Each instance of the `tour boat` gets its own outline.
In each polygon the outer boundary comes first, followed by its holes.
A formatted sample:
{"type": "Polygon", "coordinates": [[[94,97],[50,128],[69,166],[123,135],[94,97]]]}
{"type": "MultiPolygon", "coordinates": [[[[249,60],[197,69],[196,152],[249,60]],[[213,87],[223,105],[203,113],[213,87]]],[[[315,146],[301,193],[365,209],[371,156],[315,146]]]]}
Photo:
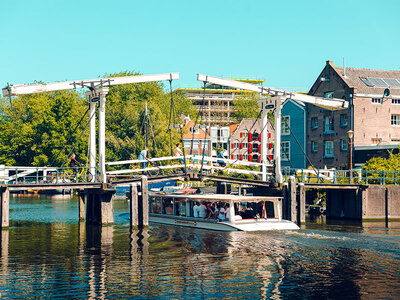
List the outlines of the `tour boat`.
{"type": "Polygon", "coordinates": [[[281,218],[281,197],[251,196],[246,196],[227,194],[212,194],[156,193],[149,192],[149,222],[213,230],[226,231],[255,231],[278,230],[296,230],[300,228],[295,223],[281,218]],[[225,219],[198,217],[194,216],[194,207],[196,202],[201,203],[213,203],[228,207],[225,219]],[[247,205],[250,212],[252,210],[254,212],[249,214],[245,212],[240,216],[240,213],[247,205]]]}

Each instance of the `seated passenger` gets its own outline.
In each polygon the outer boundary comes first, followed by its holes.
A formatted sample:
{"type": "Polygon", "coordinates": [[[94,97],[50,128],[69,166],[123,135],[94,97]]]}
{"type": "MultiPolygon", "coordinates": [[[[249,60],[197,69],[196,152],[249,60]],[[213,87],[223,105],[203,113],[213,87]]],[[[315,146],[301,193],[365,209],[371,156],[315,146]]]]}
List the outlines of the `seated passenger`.
{"type": "Polygon", "coordinates": [[[215,210],[213,206],[210,202],[208,202],[206,208],[206,213],[205,218],[210,219],[214,219],[215,217],[215,210]]]}
{"type": "Polygon", "coordinates": [[[254,218],[255,214],[254,210],[252,208],[250,203],[247,203],[246,208],[247,209],[243,212],[242,217],[244,219],[250,219],[254,218]]]}

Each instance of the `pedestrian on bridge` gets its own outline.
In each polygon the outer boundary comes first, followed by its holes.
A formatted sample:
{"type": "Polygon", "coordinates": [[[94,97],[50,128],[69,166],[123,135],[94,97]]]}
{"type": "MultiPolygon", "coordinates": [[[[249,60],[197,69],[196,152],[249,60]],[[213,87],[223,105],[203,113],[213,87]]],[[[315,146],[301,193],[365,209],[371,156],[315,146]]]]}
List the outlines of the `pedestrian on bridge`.
{"type": "Polygon", "coordinates": [[[70,156],[69,161],[69,166],[72,168],[76,168],[81,166],[81,165],[77,160],[75,155],[74,153],[70,156]]]}
{"type": "MultiPolygon", "coordinates": [[[[175,152],[175,156],[183,156],[183,152],[180,148],[180,144],[178,142],[176,145],[175,152]]],[[[184,162],[184,160],[180,158],[179,161],[182,165],[184,162]]]]}
{"type": "Polygon", "coordinates": [[[138,157],[139,160],[147,160],[143,162],[141,162],[141,168],[144,169],[147,167],[148,161],[147,163],[148,157],[147,158],[148,154],[148,147],[146,146],[140,153],[138,157]]]}

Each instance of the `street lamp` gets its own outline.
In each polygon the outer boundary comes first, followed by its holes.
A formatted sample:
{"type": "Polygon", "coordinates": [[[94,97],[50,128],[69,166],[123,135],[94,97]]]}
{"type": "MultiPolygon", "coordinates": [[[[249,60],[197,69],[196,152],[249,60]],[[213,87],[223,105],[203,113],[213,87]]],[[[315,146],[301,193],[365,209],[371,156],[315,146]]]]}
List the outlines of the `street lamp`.
{"type": "Polygon", "coordinates": [[[349,151],[350,161],[350,183],[352,183],[352,164],[353,166],[352,159],[352,151],[353,141],[354,131],[350,130],[346,133],[348,134],[349,142],[350,150],[349,148],[350,153],[349,151]]]}

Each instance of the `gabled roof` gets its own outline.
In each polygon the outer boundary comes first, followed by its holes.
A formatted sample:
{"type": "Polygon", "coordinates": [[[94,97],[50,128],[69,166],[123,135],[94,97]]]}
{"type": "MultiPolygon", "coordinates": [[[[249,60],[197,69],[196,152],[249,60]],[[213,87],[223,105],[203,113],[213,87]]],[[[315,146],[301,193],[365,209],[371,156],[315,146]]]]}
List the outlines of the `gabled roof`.
{"type": "Polygon", "coordinates": [[[355,68],[345,68],[334,66],[330,60],[327,63],[340,77],[350,88],[356,88],[356,94],[372,94],[383,95],[385,88],[389,88],[392,95],[400,95],[400,87],[394,87],[396,86],[388,87],[383,87],[369,86],[364,82],[363,82],[362,78],[375,78],[392,79],[396,79],[400,80],[400,71],[384,70],[363,69],[355,68]]]}
{"type": "Polygon", "coordinates": [[[199,133],[193,135],[190,131],[190,128],[193,128],[195,124],[195,122],[191,120],[183,127],[188,129],[188,132],[183,135],[183,139],[192,139],[192,138],[196,140],[199,139],[208,139],[210,138],[209,135],[206,131],[201,128],[199,128],[199,133]]]}

